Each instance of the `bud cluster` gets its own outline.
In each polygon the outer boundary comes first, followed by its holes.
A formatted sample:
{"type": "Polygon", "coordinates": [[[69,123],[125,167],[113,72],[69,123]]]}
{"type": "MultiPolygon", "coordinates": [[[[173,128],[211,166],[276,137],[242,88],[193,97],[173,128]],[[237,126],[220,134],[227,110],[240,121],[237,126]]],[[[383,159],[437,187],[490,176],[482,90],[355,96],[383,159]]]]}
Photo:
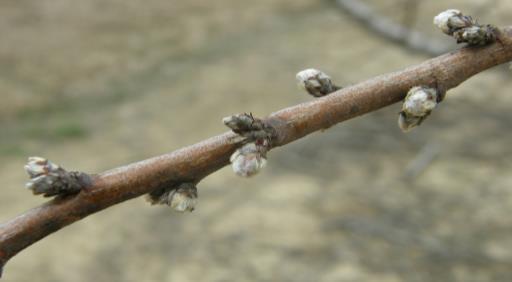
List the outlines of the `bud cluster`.
{"type": "Polygon", "coordinates": [[[31,179],[26,183],[26,187],[31,190],[35,195],[42,194],[46,197],[76,193],[86,186],[90,181],[89,177],[87,174],[80,172],[69,172],[48,160],[40,157],[30,157],[24,168],[29,175],[31,179]]]}
{"type": "Polygon", "coordinates": [[[230,116],[223,118],[222,122],[234,132],[243,137],[245,137],[250,140],[269,139],[272,137],[273,131],[272,127],[266,125],[263,121],[259,119],[254,117],[250,114],[243,113],[230,116]]]}
{"type": "Polygon", "coordinates": [[[223,119],[223,123],[230,128],[236,133],[243,138],[244,145],[236,150],[231,156],[230,160],[233,169],[236,174],[243,177],[249,177],[258,173],[266,164],[266,154],[270,146],[270,142],[274,136],[275,132],[273,127],[267,124],[261,120],[253,117],[252,114],[244,114],[246,113],[229,116],[223,119]]]}
{"type": "Polygon", "coordinates": [[[446,34],[454,37],[457,41],[457,43],[466,43],[469,45],[483,45],[494,42],[496,39],[497,28],[491,25],[481,25],[471,18],[473,17],[463,15],[459,10],[449,9],[438,14],[433,20],[434,24],[442,30],[446,34]]]}

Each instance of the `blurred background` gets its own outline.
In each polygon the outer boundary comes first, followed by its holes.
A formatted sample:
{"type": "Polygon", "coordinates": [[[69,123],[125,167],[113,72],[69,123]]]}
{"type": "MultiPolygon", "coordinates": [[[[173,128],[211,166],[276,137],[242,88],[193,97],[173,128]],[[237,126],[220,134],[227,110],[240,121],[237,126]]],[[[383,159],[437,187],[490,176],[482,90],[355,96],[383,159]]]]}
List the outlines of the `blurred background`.
{"type": "MultiPolygon", "coordinates": [[[[200,203],[192,214],[176,214],[166,207],[152,207],[140,197],[91,216],[60,231],[20,253],[5,266],[4,281],[430,281],[510,281],[512,274],[512,185],[511,74],[506,65],[482,73],[448,93],[447,98],[420,128],[404,135],[397,127],[398,104],[347,122],[271,152],[267,169],[252,179],[237,178],[228,166],[199,184],[200,203]]],[[[168,152],[226,131],[221,117],[240,112],[253,112],[257,117],[313,98],[296,88],[295,73],[311,66],[329,73],[338,84],[348,85],[424,61],[441,51],[457,47],[432,25],[432,17],[446,8],[457,8],[478,18],[481,23],[511,24],[511,1],[470,0],[424,1],[409,0],[369,1],[258,0],[179,1],[171,0],[1,0],[0,7],[0,175],[1,182],[0,223],[46,201],[23,188],[27,177],[22,168],[28,156],[42,155],[67,168],[94,173],[168,152]],[[403,38],[380,34],[364,14],[380,20],[379,25],[393,24],[415,32],[414,38],[405,33],[403,38]]]]}

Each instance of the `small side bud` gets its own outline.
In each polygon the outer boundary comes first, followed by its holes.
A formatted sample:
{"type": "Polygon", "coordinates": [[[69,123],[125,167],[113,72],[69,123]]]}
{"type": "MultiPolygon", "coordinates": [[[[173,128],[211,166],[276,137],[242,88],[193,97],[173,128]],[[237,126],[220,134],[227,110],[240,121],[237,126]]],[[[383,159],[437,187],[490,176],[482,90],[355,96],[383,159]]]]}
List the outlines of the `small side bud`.
{"type": "Polygon", "coordinates": [[[240,148],[235,151],[230,158],[232,165],[233,171],[238,175],[244,177],[249,177],[257,174],[261,169],[265,167],[266,163],[266,159],[267,145],[264,140],[263,143],[259,144],[261,142],[255,142],[246,144],[240,148]]]}
{"type": "Polygon", "coordinates": [[[410,130],[415,127],[419,126],[423,121],[431,112],[435,108],[437,104],[440,99],[437,89],[419,86],[418,86],[410,89],[407,94],[402,106],[402,110],[399,114],[398,124],[402,131],[406,132],[410,130]]]}
{"type": "Polygon", "coordinates": [[[187,211],[192,212],[195,208],[198,202],[198,192],[196,186],[192,183],[182,183],[177,187],[172,187],[152,192],[148,194],[146,199],[153,205],[157,204],[170,206],[174,210],[182,213],[187,211]]]}
{"type": "Polygon", "coordinates": [[[298,82],[298,86],[306,90],[310,94],[315,97],[321,97],[327,95],[340,89],[341,87],[336,86],[328,75],[321,71],[316,69],[310,68],[311,69],[306,69],[296,74],[296,78],[298,82]]]}
{"type": "Polygon", "coordinates": [[[86,186],[90,184],[90,178],[87,174],[80,172],[69,172],[48,160],[40,157],[30,157],[27,164],[24,167],[31,179],[26,184],[26,188],[32,190],[34,195],[42,194],[46,197],[77,193],[86,186]]]}
{"type": "Polygon", "coordinates": [[[479,25],[475,25],[470,27],[458,30],[453,33],[453,37],[457,40],[457,43],[466,43],[469,45],[485,45],[492,42],[496,41],[496,27],[489,25],[485,25],[481,26],[479,25]]]}
{"type": "Polygon", "coordinates": [[[253,115],[244,113],[245,114],[238,114],[230,116],[223,118],[223,123],[228,127],[234,132],[243,137],[251,141],[262,139],[272,139],[275,133],[273,128],[265,123],[260,119],[253,117],[253,115]]]}
{"type": "Polygon", "coordinates": [[[250,114],[242,113],[244,114],[237,114],[223,118],[223,123],[228,127],[238,134],[246,131],[250,131],[256,129],[260,129],[262,128],[257,128],[255,127],[260,127],[260,122],[259,122],[250,114]]]}

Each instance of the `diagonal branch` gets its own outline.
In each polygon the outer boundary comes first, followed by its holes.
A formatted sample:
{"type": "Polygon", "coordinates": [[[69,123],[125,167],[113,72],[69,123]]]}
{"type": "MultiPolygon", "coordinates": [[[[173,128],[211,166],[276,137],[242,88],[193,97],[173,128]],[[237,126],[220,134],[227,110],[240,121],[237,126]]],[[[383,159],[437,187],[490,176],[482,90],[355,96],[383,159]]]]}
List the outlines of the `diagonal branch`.
{"type": "MultiPolygon", "coordinates": [[[[156,190],[186,182],[196,183],[208,175],[228,164],[230,155],[243,144],[232,131],[173,152],[91,176],[90,185],[84,188],[76,195],[60,196],[13,219],[0,225],[0,274],[3,265],[20,251],[50,234],[89,215],[114,205],[156,190]]],[[[282,146],[309,134],[363,114],[374,111],[402,100],[410,88],[419,85],[434,87],[444,91],[455,87],[470,77],[489,68],[512,60],[512,26],[502,30],[497,42],[485,47],[467,47],[429,60],[401,71],[383,75],[337,91],[327,96],[281,110],[262,120],[275,129],[275,136],[270,147],[282,146]]]]}

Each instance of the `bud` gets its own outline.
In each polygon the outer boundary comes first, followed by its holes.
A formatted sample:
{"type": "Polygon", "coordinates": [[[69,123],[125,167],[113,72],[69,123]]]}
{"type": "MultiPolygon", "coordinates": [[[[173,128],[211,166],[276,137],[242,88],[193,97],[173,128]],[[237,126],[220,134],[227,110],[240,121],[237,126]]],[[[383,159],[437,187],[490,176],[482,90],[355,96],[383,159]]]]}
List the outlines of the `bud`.
{"type": "Polygon", "coordinates": [[[46,159],[39,157],[29,157],[27,163],[24,167],[25,170],[29,175],[32,178],[45,174],[47,174],[51,172],[56,172],[61,168],[57,165],[53,163],[46,159]]]}
{"type": "Polygon", "coordinates": [[[437,92],[434,88],[420,87],[414,87],[409,90],[404,102],[402,110],[408,114],[416,116],[423,116],[427,115],[434,109],[437,104],[437,92]]]}
{"type": "Polygon", "coordinates": [[[275,133],[273,127],[268,125],[260,119],[252,117],[252,114],[245,114],[238,114],[230,116],[223,118],[223,123],[233,131],[242,137],[250,141],[262,139],[272,139],[275,133]]]}
{"type": "Polygon", "coordinates": [[[417,126],[419,126],[423,121],[431,112],[436,106],[440,98],[436,89],[425,87],[418,86],[420,87],[414,87],[409,90],[406,96],[402,106],[402,110],[399,115],[398,124],[402,131],[406,132],[417,126]]]}
{"type": "Polygon", "coordinates": [[[197,189],[194,184],[190,183],[183,183],[176,189],[171,190],[168,196],[167,200],[167,204],[176,211],[182,213],[187,211],[192,212],[195,208],[198,202],[198,194],[197,189]]]}
{"type": "Polygon", "coordinates": [[[163,205],[167,205],[176,211],[182,213],[186,211],[192,212],[195,208],[198,202],[198,192],[196,186],[192,183],[187,182],[179,184],[179,185],[153,191],[147,194],[146,199],[153,205],[158,204],[163,205]]]}
{"type": "MultiPolygon", "coordinates": [[[[236,133],[239,133],[247,131],[253,130],[257,127],[259,126],[259,122],[257,122],[255,118],[251,115],[253,114],[249,114],[243,113],[245,114],[238,114],[226,117],[222,120],[225,125],[231,129],[236,133]]],[[[257,129],[262,129],[260,128],[256,128],[257,129]]]]}
{"type": "Polygon", "coordinates": [[[257,174],[261,169],[265,167],[266,163],[266,158],[267,144],[265,140],[263,144],[251,143],[246,144],[235,151],[230,158],[232,165],[233,171],[238,175],[244,177],[249,177],[257,174]]]}
{"type": "Polygon", "coordinates": [[[333,84],[329,76],[323,72],[316,69],[310,68],[311,69],[306,69],[297,73],[296,78],[298,82],[299,87],[303,88],[310,94],[315,97],[321,97],[336,91],[341,88],[333,84]]]}
{"type": "Polygon", "coordinates": [[[87,174],[80,172],[69,172],[48,160],[40,157],[30,157],[27,164],[24,167],[31,179],[25,185],[27,189],[32,190],[33,194],[43,194],[43,196],[47,197],[64,194],[76,193],[86,186],[90,184],[90,178],[87,174]]]}
{"type": "Polygon", "coordinates": [[[458,29],[471,26],[473,23],[470,17],[463,16],[463,14],[459,10],[453,9],[449,9],[442,12],[434,17],[433,23],[439,28],[446,34],[451,35],[455,29],[458,29]]]}
{"type": "Polygon", "coordinates": [[[481,25],[479,24],[469,16],[465,16],[458,10],[451,9],[445,11],[434,17],[434,24],[440,28],[444,33],[453,36],[457,41],[457,43],[466,43],[469,45],[483,45],[494,42],[496,39],[496,34],[497,28],[491,25],[481,25]]]}
{"type": "Polygon", "coordinates": [[[496,41],[496,28],[490,25],[486,25],[482,26],[478,25],[475,25],[470,27],[455,31],[452,36],[457,40],[457,43],[466,43],[469,45],[485,45],[492,42],[496,41]]]}

